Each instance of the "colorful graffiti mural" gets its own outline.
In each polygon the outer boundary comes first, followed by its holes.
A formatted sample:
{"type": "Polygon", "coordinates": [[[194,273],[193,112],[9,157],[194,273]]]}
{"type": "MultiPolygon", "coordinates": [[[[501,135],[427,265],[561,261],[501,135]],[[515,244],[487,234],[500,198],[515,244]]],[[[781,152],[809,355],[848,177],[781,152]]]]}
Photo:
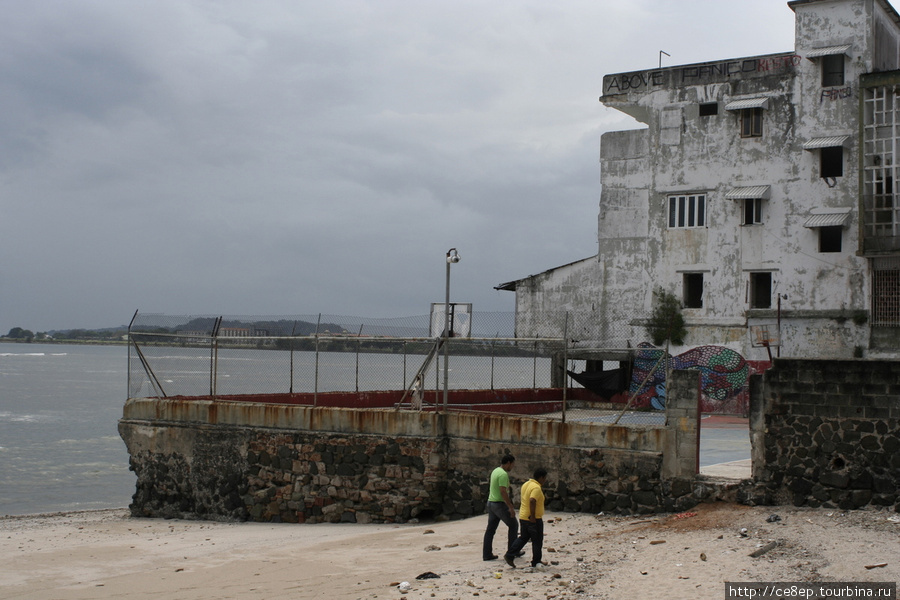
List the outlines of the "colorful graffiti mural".
{"type": "MultiPolygon", "coordinates": [[[[749,406],[747,386],[749,375],[767,370],[771,363],[763,361],[749,361],[733,350],[722,346],[706,345],[694,348],[676,356],[669,356],[669,368],[675,370],[698,370],[701,374],[701,411],[707,413],[747,414],[749,406]]],[[[635,397],[631,405],[637,408],[650,408],[661,410],[665,408],[665,351],[645,342],[639,345],[640,350],[635,357],[629,394],[635,397]]]]}

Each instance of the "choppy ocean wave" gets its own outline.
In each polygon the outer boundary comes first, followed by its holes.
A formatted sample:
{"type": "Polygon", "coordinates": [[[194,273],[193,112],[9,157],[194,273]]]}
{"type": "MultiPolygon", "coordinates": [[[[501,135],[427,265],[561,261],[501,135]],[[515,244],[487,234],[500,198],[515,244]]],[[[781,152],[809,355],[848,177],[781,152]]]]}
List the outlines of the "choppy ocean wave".
{"type": "Polygon", "coordinates": [[[27,414],[15,413],[7,411],[0,411],[0,423],[60,423],[68,418],[61,413],[51,414],[27,414]]]}
{"type": "Polygon", "coordinates": [[[91,508],[114,508],[127,506],[134,489],[134,474],[128,470],[129,458],[123,442],[117,434],[117,421],[121,417],[127,381],[126,362],[127,350],[117,346],[31,344],[27,347],[0,346],[0,462],[0,514],[27,514],[91,508]]]}

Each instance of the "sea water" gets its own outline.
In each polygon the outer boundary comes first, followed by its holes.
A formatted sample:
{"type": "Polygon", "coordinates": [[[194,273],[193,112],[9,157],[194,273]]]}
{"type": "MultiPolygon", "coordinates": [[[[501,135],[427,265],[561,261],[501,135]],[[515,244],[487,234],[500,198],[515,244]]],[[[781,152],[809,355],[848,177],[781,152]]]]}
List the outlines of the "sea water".
{"type": "Polygon", "coordinates": [[[123,346],[31,344],[0,344],[0,516],[63,511],[126,507],[135,489],[135,475],[129,471],[129,456],[116,428],[127,394],[127,348],[123,346]]]}
{"type": "MultiPolygon", "coordinates": [[[[124,507],[130,503],[137,480],[129,469],[129,456],[117,428],[128,393],[128,348],[124,345],[5,344],[0,344],[0,516],[124,507]]],[[[423,357],[382,354],[327,353],[297,352],[293,356],[295,375],[291,380],[288,352],[230,349],[219,352],[217,387],[218,394],[309,392],[318,387],[319,391],[401,389],[422,363],[423,357]]],[[[512,388],[549,385],[550,359],[481,356],[451,358],[450,388],[487,389],[494,385],[512,388]]],[[[165,394],[201,395],[209,392],[209,351],[195,348],[149,347],[144,350],[165,394]]],[[[152,395],[147,379],[133,358],[131,395],[152,395]]],[[[429,378],[429,384],[438,387],[439,380],[429,378]]]]}

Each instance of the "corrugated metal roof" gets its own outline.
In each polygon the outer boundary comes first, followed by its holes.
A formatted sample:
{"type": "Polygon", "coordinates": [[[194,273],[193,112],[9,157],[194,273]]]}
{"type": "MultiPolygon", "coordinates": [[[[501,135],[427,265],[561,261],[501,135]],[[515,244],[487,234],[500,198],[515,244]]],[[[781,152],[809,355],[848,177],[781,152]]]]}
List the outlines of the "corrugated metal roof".
{"type": "Polygon", "coordinates": [[[844,226],[849,217],[849,210],[845,211],[811,215],[804,224],[804,227],[811,228],[815,228],[835,226],[844,226]]]}
{"type": "Polygon", "coordinates": [[[730,102],[725,105],[725,110],[732,111],[753,108],[768,108],[768,97],[756,97],[758,98],[741,99],[730,102]]]}
{"type": "Polygon", "coordinates": [[[745,199],[752,199],[759,198],[768,199],[769,197],[770,186],[766,185],[759,186],[751,186],[734,188],[725,193],[725,198],[728,199],[734,200],[745,199]]]}
{"type": "Polygon", "coordinates": [[[813,49],[806,53],[806,58],[810,59],[833,55],[843,54],[847,54],[851,46],[849,45],[842,45],[825,47],[813,49]]]}
{"type": "Polygon", "coordinates": [[[803,148],[806,150],[822,149],[820,148],[830,147],[845,146],[851,135],[839,135],[837,136],[830,136],[810,139],[803,144],[803,148]]]}

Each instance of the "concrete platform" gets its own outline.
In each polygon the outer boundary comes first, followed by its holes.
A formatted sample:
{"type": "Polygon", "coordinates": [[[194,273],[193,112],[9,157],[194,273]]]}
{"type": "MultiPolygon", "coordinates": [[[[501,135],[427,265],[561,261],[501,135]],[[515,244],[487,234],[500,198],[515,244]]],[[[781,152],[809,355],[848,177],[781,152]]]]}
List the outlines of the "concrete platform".
{"type": "Polygon", "coordinates": [[[700,467],[700,475],[733,479],[749,479],[751,476],[751,459],[747,459],[721,463],[700,467]]]}
{"type": "Polygon", "coordinates": [[[750,479],[751,473],[749,424],[747,418],[724,415],[704,415],[701,419],[700,448],[700,474],[731,479],[750,479]]]}

